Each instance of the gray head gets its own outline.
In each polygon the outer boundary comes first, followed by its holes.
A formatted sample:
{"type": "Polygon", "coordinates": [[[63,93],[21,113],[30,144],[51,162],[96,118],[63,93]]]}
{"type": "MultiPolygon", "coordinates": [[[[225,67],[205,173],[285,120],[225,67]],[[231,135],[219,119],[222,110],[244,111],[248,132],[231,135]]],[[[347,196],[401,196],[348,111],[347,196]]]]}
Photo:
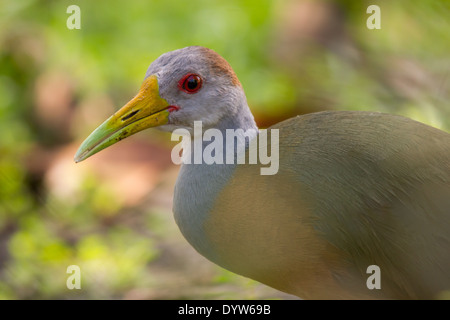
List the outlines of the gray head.
{"type": "Polygon", "coordinates": [[[158,127],[163,130],[170,131],[179,128],[187,129],[192,135],[195,121],[202,121],[203,130],[211,128],[226,129],[247,128],[257,128],[252,115],[249,110],[243,89],[236,75],[228,62],[213,50],[198,46],[192,46],[163,54],[151,64],[147,71],[139,93],[129,102],[97,128],[82,144],[75,157],[75,161],[79,162],[101,150],[133,134],[150,127],[158,127]]]}
{"type": "Polygon", "coordinates": [[[228,62],[213,50],[198,46],[192,46],[169,52],[162,55],[153,62],[147,70],[145,78],[155,74],[158,80],[160,96],[171,105],[179,109],[169,115],[168,124],[158,127],[163,130],[171,131],[176,128],[187,128],[190,132],[193,128],[193,122],[201,120],[204,128],[216,127],[224,117],[234,116],[239,117],[241,112],[246,114],[247,103],[245,95],[240,82],[228,62]]]}

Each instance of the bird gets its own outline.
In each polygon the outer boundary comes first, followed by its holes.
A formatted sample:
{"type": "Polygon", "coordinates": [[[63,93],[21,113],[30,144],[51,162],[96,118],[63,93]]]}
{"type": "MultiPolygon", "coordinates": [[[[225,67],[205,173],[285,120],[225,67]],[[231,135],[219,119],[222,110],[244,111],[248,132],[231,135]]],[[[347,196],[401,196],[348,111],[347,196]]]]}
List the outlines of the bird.
{"type": "Polygon", "coordinates": [[[168,132],[180,131],[188,137],[183,143],[182,162],[174,188],[173,207],[174,219],[184,237],[200,254],[221,267],[284,292],[306,299],[438,299],[450,291],[450,133],[399,115],[366,111],[324,111],[297,116],[271,126],[266,133],[279,139],[262,139],[263,129],[259,129],[250,110],[242,84],[228,62],[214,50],[200,46],[190,46],[162,54],[150,64],[140,90],[136,96],[93,131],[80,146],[74,158],[75,162],[80,162],[107,147],[146,128],[155,127],[168,132]],[[200,121],[203,131],[213,129],[217,139],[231,129],[238,133],[235,146],[229,149],[218,147],[213,154],[236,160],[243,153],[249,157],[252,150],[278,150],[278,168],[275,174],[262,174],[261,169],[268,166],[263,161],[220,163],[195,162],[195,150],[205,151],[213,139],[202,139],[195,131],[195,124],[200,121]],[[252,142],[259,138],[259,142],[252,148],[252,142]]]}

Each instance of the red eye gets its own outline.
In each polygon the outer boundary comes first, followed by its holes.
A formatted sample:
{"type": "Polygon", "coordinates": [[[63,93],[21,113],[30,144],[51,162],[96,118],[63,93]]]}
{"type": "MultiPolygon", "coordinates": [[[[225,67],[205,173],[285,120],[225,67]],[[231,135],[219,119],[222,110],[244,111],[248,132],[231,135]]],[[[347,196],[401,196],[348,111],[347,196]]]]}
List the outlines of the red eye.
{"type": "Polygon", "coordinates": [[[195,74],[188,74],[182,78],[179,82],[179,88],[187,93],[191,94],[196,92],[201,88],[202,84],[202,78],[199,76],[195,74]]]}

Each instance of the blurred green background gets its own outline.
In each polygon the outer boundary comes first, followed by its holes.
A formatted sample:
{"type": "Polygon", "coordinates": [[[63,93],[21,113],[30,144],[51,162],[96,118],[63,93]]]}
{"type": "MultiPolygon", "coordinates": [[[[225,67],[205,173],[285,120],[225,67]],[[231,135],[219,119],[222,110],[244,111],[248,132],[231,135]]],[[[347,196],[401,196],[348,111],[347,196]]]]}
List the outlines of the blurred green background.
{"type": "Polygon", "coordinates": [[[168,134],[153,130],[140,133],[76,166],[72,160],[78,145],[94,128],[137,93],[148,65],[162,53],[191,45],[200,45],[212,48],[228,60],[243,84],[249,103],[259,125],[265,127],[295,115],[329,109],[378,111],[404,115],[448,131],[450,127],[450,1],[312,1],[228,0],[76,1],[0,0],[0,299],[219,299],[291,298],[279,292],[221,269],[197,254],[181,236],[173,220],[171,210],[172,192],[178,169],[170,160],[171,143],[168,134]],[[366,27],[367,7],[375,3],[381,7],[381,30],[370,30],[366,27]],[[81,290],[68,290],[66,268],[77,264],[81,270],[81,290]],[[81,10],[81,29],[69,30],[66,25],[68,17],[67,6],[77,4],[81,10]]]}

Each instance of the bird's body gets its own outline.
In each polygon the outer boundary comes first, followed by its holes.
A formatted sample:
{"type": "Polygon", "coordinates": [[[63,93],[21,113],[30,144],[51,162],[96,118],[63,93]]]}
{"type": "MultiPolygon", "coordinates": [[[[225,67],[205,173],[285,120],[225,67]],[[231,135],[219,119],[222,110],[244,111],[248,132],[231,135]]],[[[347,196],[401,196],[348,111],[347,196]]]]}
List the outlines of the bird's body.
{"type": "Polygon", "coordinates": [[[450,182],[450,137],[446,133],[406,118],[384,114],[363,112],[321,112],[291,119],[272,127],[280,129],[279,149],[280,155],[280,171],[274,175],[260,175],[258,165],[215,166],[183,164],[175,190],[175,218],[184,235],[198,251],[221,266],[279,289],[302,297],[321,298],[379,297],[388,298],[428,298],[450,286],[450,182]],[[368,291],[366,269],[371,265],[378,265],[381,270],[383,291],[368,291]]]}
{"type": "MultiPolygon", "coordinates": [[[[260,164],[182,164],[174,192],[174,215],[181,232],[197,251],[220,266],[278,289],[305,298],[435,298],[445,290],[450,290],[450,134],[404,117],[377,113],[344,111],[315,113],[290,119],[269,128],[279,130],[279,171],[273,175],[260,175],[260,164]],[[367,285],[367,267],[377,265],[381,272],[381,289],[370,290],[367,285]]],[[[153,87],[157,77],[159,85],[158,98],[164,100],[157,121],[167,121],[169,130],[179,126],[192,131],[192,121],[205,119],[206,128],[215,128],[222,132],[227,129],[255,129],[256,125],[250,112],[241,86],[231,69],[222,58],[207,48],[190,47],[169,53],[156,60],[147,73],[148,87],[153,87]],[[199,86],[184,87],[187,79],[202,81],[199,86]],[[188,57],[185,69],[174,71],[183,57],[188,57]],[[194,112],[196,105],[206,114],[204,118],[194,112]],[[169,84],[170,78],[180,79],[178,86],[169,84]],[[175,112],[162,113],[173,105],[177,108],[175,112]]],[[[109,129],[113,120],[107,120],[107,135],[90,137],[77,155],[77,160],[81,160],[110,144],[109,138],[117,132],[109,129]]],[[[111,118],[126,121],[140,111],[133,104],[111,118]]],[[[141,118],[121,125],[134,132],[133,124],[146,119],[141,118]]],[[[148,111],[151,117],[156,113],[148,111]]]]}

